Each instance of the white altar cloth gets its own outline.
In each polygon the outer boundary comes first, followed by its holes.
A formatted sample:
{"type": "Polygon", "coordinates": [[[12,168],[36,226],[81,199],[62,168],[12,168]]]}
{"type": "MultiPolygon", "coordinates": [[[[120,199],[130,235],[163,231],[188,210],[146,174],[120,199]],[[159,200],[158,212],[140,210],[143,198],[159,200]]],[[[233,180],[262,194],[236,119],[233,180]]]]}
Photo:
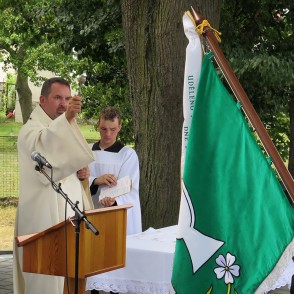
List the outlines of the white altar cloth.
{"type": "Polygon", "coordinates": [[[173,257],[175,249],[176,235],[176,226],[172,226],[156,230],[151,228],[139,234],[131,235],[127,236],[126,267],[116,270],[87,278],[86,287],[87,290],[97,289],[107,292],[111,291],[120,293],[147,294],[169,294],[170,283],[172,272],[173,257]]]}
{"type": "MultiPolygon", "coordinates": [[[[102,290],[106,292],[114,292],[134,294],[168,294],[171,286],[171,282],[173,259],[175,249],[176,237],[176,232],[177,226],[172,226],[159,229],[150,228],[142,233],[127,236],[126,257],[126,267],[98,275],[87,278],[86,287],[87,290],[102,290]]],[[[294,264],[291,260],[288,267],[273,287],[275,289],[288,285],[289,288],[291,283],[291,278],[294,273],[294,264]]],[[[269,291],[270,294],[281,293],[279,290],[269,291]]]]}

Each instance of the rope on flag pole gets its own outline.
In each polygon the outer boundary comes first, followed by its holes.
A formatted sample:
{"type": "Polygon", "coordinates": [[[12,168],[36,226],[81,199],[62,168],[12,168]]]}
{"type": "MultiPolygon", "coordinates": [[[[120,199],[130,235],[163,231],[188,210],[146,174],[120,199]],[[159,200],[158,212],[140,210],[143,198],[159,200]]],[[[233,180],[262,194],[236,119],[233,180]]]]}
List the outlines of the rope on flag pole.
{"type": "Polygon", "coordinates": [[[202,35],[204,31],[204,28],[208,27],[213,31],[214,35],[219,43],[221,43],[221,37],[220,39],[221,32],[218,31],[212,27],[211,27],[210,23],[206,20],[202,20],[204,21],[200,24],[196,26],[196,29],[199,35],[202,35]]]}

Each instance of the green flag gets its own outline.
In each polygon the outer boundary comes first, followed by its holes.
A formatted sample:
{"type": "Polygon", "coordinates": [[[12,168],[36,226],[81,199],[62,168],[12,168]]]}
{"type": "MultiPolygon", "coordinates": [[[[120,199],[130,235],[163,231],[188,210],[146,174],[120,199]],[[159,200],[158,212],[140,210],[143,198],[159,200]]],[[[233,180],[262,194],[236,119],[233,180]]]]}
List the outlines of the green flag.
{"type": "Polygon", "coordinates": [[[252,134],[242,113],[240,104],[235,102],[223,85],[214,68],[209,54],[204,57],[187,147],[183,178],[178,237],[177,236],[172,278],[172,285],[177,294],[204,294],[209,293],[222,294],[237,293],[242,294],[263,293],[262,282],[275,271],[278,276],[272,275],[273,281],[281,274],[281,270],[289,263],[294,253],[293,247],[294,225],[294,211],[281,187],[269,162],[265,157],[252,134]]]}

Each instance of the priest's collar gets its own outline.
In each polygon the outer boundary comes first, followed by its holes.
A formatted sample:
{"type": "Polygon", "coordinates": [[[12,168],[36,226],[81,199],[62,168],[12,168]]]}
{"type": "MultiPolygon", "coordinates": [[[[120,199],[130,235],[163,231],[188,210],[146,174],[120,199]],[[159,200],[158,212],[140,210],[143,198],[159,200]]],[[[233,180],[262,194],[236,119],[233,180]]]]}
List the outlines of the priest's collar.
{"type": "Polygon", "coordinates": [[[124,146],[124,145],[117,141],[114,144],[109,147],[105,149],[101,149],[100,145],[100,141],[99,141],[95,143],[94,143],[92,147],[92,151],[97,151],[101,150],[109,152],[118,153],[124,146]]]}

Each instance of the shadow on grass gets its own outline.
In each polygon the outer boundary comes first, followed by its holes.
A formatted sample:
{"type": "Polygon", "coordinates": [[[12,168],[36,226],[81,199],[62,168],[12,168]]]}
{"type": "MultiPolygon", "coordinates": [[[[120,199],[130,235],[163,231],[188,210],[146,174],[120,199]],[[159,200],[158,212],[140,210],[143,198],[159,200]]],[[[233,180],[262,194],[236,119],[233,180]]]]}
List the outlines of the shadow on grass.
{"type": "Polygon", "coordinates": [[[16,207],[18,204],[18,197],[0,197],[0,207],[5,207],[12,206],[16,207]]]}

